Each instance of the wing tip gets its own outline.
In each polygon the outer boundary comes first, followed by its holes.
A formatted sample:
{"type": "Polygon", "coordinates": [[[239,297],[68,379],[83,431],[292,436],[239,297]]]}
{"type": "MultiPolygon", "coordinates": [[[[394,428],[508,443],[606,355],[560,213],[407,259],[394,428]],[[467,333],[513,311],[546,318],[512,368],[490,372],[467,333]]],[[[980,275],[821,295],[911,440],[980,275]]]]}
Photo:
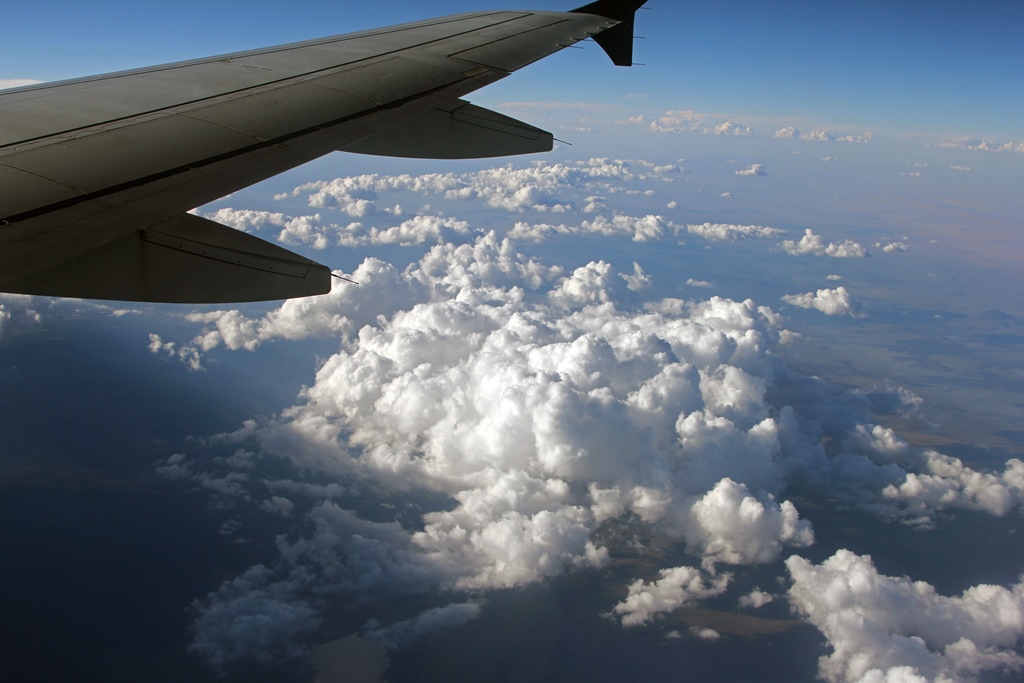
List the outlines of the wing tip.
{"type": "Polygon", "coordinates": [[[620,22],[631,21],[635,15],[636,11],[645,4],[647,0],[596,0],[596,1],[569,11],[573,13],[583,13],[606,17],[620,22]]]}
{"type": "Polygon", "coordinates": [[[592,14],[617,21],[618,24],[592,37],[602,47],[616,66],[633,66],[633,56],[635,13],[647,0],[597,0],[569,12],[574,13],[592,14]]]}

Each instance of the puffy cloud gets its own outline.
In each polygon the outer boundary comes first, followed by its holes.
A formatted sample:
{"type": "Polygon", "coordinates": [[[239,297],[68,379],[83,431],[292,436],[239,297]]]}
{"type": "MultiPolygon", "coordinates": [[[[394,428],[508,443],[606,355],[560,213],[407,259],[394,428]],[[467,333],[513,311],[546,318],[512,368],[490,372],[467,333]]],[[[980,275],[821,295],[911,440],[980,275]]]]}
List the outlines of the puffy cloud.
{"type": "Polygon", "coordinates": [[[997,669],[1012,671],[1024,667],[1024,660],[1014,649],[1024,633],[1024,582],[1007,588],[983,584],[968,589],[959,596],[942,596],[928,583],[878,574],[870,558],[841,549],[819,566],[797,556],[785,561],[793,582],[788,594],[792,607],[824,634],[833,652],[820,660],[820,675],[832,683],[870,683],[888,681],[943,681],[970,680],[982,672],[997,669]]]}
{"type": "Polygon", "coordinates": [[[290,517],[294,510],[294,503],[290,500],[281,496],[274,496],[261,502],[260,506],[262,510],[285,517],[290,517]]]}
{"type": "Polygon", "coordinates": [[[383,628],[374,619],[366,626],[364,637],[379,642],[392,650],[433,632],[455,628],[475,619],[480,613],[481,603],[469,602],[453,604],[440,608],[430,609],[410,620],[399,622],[383,628]]]}
{"type": "Polygon", "coordinates": [[[169,479],[196,483],[203,490],[209,493],[215,506],[222,508],[232,507],[241,501],[250,501],[251,497],[247,489],[250,479],[246,473],[238,471],[233,467],[216,474],[196,470],[184,454],[178,453],[156,462],[155,470],[158,474],[169,479]]]}
{"type": "Polygon", "coordinates": [[[763,164],[753,164],[747,168],[739,170],[735,172],[735,175],[742,176],[766,176],[767,172],[763,170],[763,164]]]}
{"type": "Polygon", "coordinates": [[[427,526],[414,540],[427,554],[459,559],[455,585],[480,587],[524,583],[570,565],[602,562],[603,552],[588,541],[596,520],[566,486],[566,478],[594,484],[594,505],[636,513],[727,561],[762,561],[777,545],[805,539],[791,506],[777,504],[768,497],[739,496],[735,502],[745,511],[758,507],[765,519],[749,515],[752,526],[731,537],[715,520],[717,514],[739,514],[725,503],[686,526],[687,510],[698,501],[690,496],[720,481],[718,452],[727,442],[741,466],[735,475],[765,486],[774,482],[769,463],[778,446],[762,406],[764,382],[749,372],[766,373],[755,352],[774,323],[750,305],[716,299],[691,307],[690,321],[675,321],[658,313],[620,314],[608,306],[623,281],[607,264],[596,263],[577,270],[549,295],[557,310],[525,307],[518,297],[493,298],[470,307],[457,299],[419,304],[381,328],[363,327],[358,349],[329,358],[306,393],[307,404],[289,412],[290,431],[316,428],[307,438],[334,438],[346,423],[350,444],[364,448],[356,465],[395,485],[428,485],[447,490],[460,505],[453,511],[426,515],[427,526]],[[640,478],[649,457],[679,459],[678,479],[640,478]],[[664,441],[654,453],[629,445],[647,432],[664,441]],[[749,371],[731,366],[701,375],[685,359],[704,366],[725,361],[746,365],[749,371]],[[677,456],[672,433],[684,434],[684,457],[677,456]],[[680,409],[702,409],[677,426],[680,409]],[[744,535],[756,530],[763,536],[754,547],[744,535]],[[601,502],[598,491],[615,492],[619,492],[601,502]],[[325,431],[324,419],[337,426],[325,431]]]}
{"type": "Polygon", "coordinates": [[[700,113],[690,110],[670,110],[663,115],[653,120],[640,116],[629,119],[624,123],[643,125],[653,132],[674,134],[691,132],[715,135],[749,137],[755,134],[753,129],[743,124],[730,120],[719,114],[712,114],[700,113]]]}
{"type": "MultiPolygon", "coordinates": [[[[226,661],[250,649],[248,631],[232,632],[233,624],[293,602],[301,614],[336,596],[365,600],[394,594],[448,591],[465,595],[535,583],[567,571],[605,566],[616,553],[637,552],[622,545],[605,546],[603,528],[625,525],[641,537],[681,542],[706,570],[678,567],[636,582],[613,612],[625,624],[646,623],[665,611],[724,592],[729,580],[712,572],[715,565],[770,563],[786,550],[813,543],[813,529],[781,494],[791,483],[890,517],[921,523],[940,509],[958,506],[990,512],[1005,511],[1000,486],[1015,506],[1024,481],[1024,465],[1011,465],[1003,475],[983,475],[941,458],[916,454],[892,432],[870,424],[867,401],[789,371],[774,353],[787,337],[778,314],[749,300],[641,301],[636,293],[648,278],[639,265],[622,274],[609,263],[595,260],[566,274],[517,253],[513,242],[490,233],[467,245],[439,244],[405,270],[367,258],[356,278],[365,284],[341,288],[329,296],[286,302],[259,319],[228,310],[194,315],[193,322],[204,327],[195,348],[256,348],[268,339],[338,336],[339,350],[324,361],[296,404],[271,420],[247,422],[239,431],[210,441],[252,445],[326,481],[264,483],[269,494],[250,495],[251,504],[279,514],[296,496],[319,497],[320,504],[295,506],[291,514],[304,525],[278,541],[279,561],[249,584],[258,601],[229,582],[198,605],[197,642],[213,661],[226,661]],[[342,507],[367,488],[387,493],[396,506],[426,496],[438,503],[373,517],[342,507]]],[[[196,483],[198,458],[161,462],[165,475],[196,483]]],[[[278,636],[302,640],[307,632],[287,628],[278,636]]],[[[208,477],[226,479],[221,469],[208,477]]]]}
{"type": "Polygon", "coordinates": [[[333,240],[329,239],[327,234],[328,230],[336,231],[340,229],[336,226],[325,227],[321,225],[321,214],[309,216],[302,216],[288,219],[285,223],[277,238],[281,242],[288,245],[307,245],[316,250],[322,250],[332,246],[333,240]]]}
{"type": "Polygon", "coordinates": [[[823,129],[817,129],[803,134],[799,137],[804,140],[823,142],[831,142],[836,140],[834,135],[823,129]]]}
{"type": "Polygon", "coordinates": [[[1016,459],[1008,460],[1003,474],[982,473],[965,466],[960,459],[945,455],[933,450],[927,450],[917,456],[919,473],[909,472],[901,483],[887,486],[882,493],[886,502],[900,505],[913,520],[920,519],[930,525],[929,513],[950,507],[983,511],[996,516],[1003,516],[1024,500],[1024,462],[1016,459]]]}
{"type": "Polygon", "coordinates": [[[199,371],[203,369],[201,356],[197,348],[189,344],[184,345],[179,348],[178,344],[174,342],[165,342],[160,335],[153,333],[148,334],[149,342],[148,349],[155,354],[164,354],[169,357],[176,357],[193,371],[199,371]]]}
{"type": "Polygon", "coordinates": [[[42,319],[41,314],[34,307],[35,301],[34,297],[27,295],[0,293],[0,339],[10,328],[25,325],[31,325],[39,323],[42,319]]]}
{"type": "Polygon", "coordinates": [[[910,451],[908,444],[891,429],[876,424],[870,428],[862,424],[856,426],[848,435],[847,444],[873,454],[876,459],[881,459],[887,462],[897,462],[910,451]]]}
{"type": "Polygon", "coordinates": [[[609,303],[613,298],[616,287],[616,280],[614,271],[610,264],[602,262],[592,262],[587,265],[576,269],[570,276],[563,279],[557,288],[548,293],[551,301],[562,308],[569,309],[595,304],[609,303]]]}
{"type": "Polygon", "coordinates": [[[458,262],[457,249],[436,248],[437,269],[423,265],[414,271],[444,297],[426,299],[361,329],[358,340],[325,362],[301,404],[289,410],[279,422],[248,431],[266,450],[324,472],[356,472],[396,491],[426,487],[449,495],[453,508],[424,514],[420,529],[365,522],[327,502],[312,513],[317,530],[311,536],[282,546],[283,578],[310,564],[330,568],[330,591],[477,590],[524,585],[572,568],[605,564],[609,553],[592,540],[598,524],[629,514],[721,562],[760,562],[783,546],[805,543],[809,529],[790,506],[752,488],[778,485],[770,463],[779,450],[773,422],[764,415],[765,379],[773,364],[763,358],[763,349],[778,333],[770,310],[717,298],[693,304],[666,302],[663,311],[619,312],[613,304],[629,284],[607,264],[591,263],[563,279],[546,302],[528,303],[514,290],[444,289],[458,262]],[[356,459],[337,443],[344,433],[345,446],[360,452],[356,459]],[[730,468],[736,479],[716,485],[730,468]]]}
{"type": "Polygon", "coordinates": [[[898,242],[879,242],[875,244],[875,247],[880,249],[886,253],[901,253],[907,251],[909,248],[906,243],[897,241],[898,242]]]}
{"type": "Polygon", "coordinates": [[[996,141],[973,138],[961,138],[956,140],[944,142],[939,145],[940,147],[965,150],[995,152],[1009,152],[1024,153],[1024,142],[1020,142],[1010,141],[1005,143],[996,141]]]}
{"type": "Polygon", "coordinates": [[[808,546],[814,543],[813,530],[808,522],[800,519],[795,507],[788,500],[777,506],[770,494],[763,494],[758,498],[750,495],[746,487],[727,478],[722,480],[691,508],[692,545],[700,550],[708,564],[718,561],[733,564],[749,564],[764,563],[777,559],[784,545],[795,546],[808,546]]]}
{"type": "MultiPolygon", "coordinates": [[[[353,246],[396,244],[407,246],[439,241],[443,234],[466,234],[469,230],[468,222],[440,216],[418,215],[390,226],[380,227],[359,222],[350,222],[344,225],[327,221],[321,213],[297,216],[292,216],[277,212],[223,208],[204,216],[210,219],[246,232],[255,232],[269,228],[278,228],[277,240],[288,245],[304,245],[316,250],[322,250],[335,246],[353,246]]],[[[363,200],[355,200],[344,207],[344,213],[353,217],[364,217],[374,213],[363,200]]],[[[389,212],[390,216],[401,216],[400,210],[389,212]]],[[[329,202],[317,200],[317,204],[330,206],[329,202]]]]}
{"type": "MultiPolygon", "coordinates": [[[[573,208],[570,202],[562,198],[566,192],[600,186],[606,189],[616,189],[612,183],[667,178],[679,172],[677,165],[659,166],[648,162],[595,158],[583,161],[554,163],[539,162],[520,168],[510,165],[468,173],[427,174],[415,176],[407,174],[392,176],[368,174],[305,184],[280,197],[296,197],[306,193],[310,206],[359,218],[384,213],[375,207],[382,194],[404,192],[438,196],[457,201],[481,200],[489,206],[515,213],[533,211],[561,213],[573,208]]],[[[389,213],[399,213],[393,208],[389,213]]]]}
{"type": "Polygon", "coordinates": [[[586,204],[583,209],[583,213],[597,213],[604,210],[607,199],[605,197],[597,196],[590,196],[585,199],[586,204]]]}
{"type": "Polygon", "coordinates": [[[689,629],[689,633],[702,640],[707,640],[711,641],[720,639],[721,635],[719,632],[711,628],[705,627],[694,626],[689,629]]]}
{"type": "Polygon", "coordinates": [[[726,121],[714,127],[713,132],[717,135],[737,136],[746,137],[754,135],[754,131],[750,128],[744,125],[731,121],[726,121]]]}
{"type": "Polygon", "coordinates": [[[775,596],[763,591],[759,588],[755,588],[752,592],[739,598],[738,606],[742,608],[751,608],[758,609],[774,601],[775,596]]]}
{"type": "Polygon", "coordinates": [[[633,262],[634,270],[633,274],[619,274],[627,284],[627,288],[632,291],[637,292],[641,291],[651,286],[653,280],[637,262],[633,262]]]}
{"type": "MultiPolygon", "coordinates": [[[[692,111],[669,111],[649,124],[650,131],[662,133],[706,132],[707,128],[699,115],[692,111]]],[[[643,120],[636,123],[647,123],[643,120]]]]}
{"type": "Polygon", "coordinates": [[[820,289],[815,292],[791,295],[785,295],[781,298],[786,303],[803,308],[817,310],[831,316],[846,315],[853,317],[862,317],[862,305],[849,294],[845,287],[841,286],[834,289],[820,289]]]}
{"type": "Polygon", "coordinates": [[[822,128],[815,129],[811,131],[802,131],[799,129],[791,126],[780,129],[775,132],[773,137],[780,139],[796,139],[808,141],[823,142],[847,142],[863,144],[869,142],[872,138],[872,134],[856,135],[852,134],[841,136],[822,128]]]}
{"type": "Polygon", "coordinates": [[[408,246],[440,241],[444,234],[456,235],[469,233],[469,224],[465,221],[440,216],[418,215],[389,227],[379,227],[358,222],[349,223],[345,225],[323,224],[321,214],[288,219],[277,238],[284,244],[295,245],[304,244],[318,250],[334,246],[395,245],[408,246]]]}
{"type": "Polygon", "coordinates": [[[331,293],[323,296],[289,300],[259,319],[250,318],[236,310],[190,314],[187,319],[207,327],[187,345],[177,346],[151,333],[150,351],[179,357],[197,368],[201,367],[199,355],[222,345],[230,349],[254,350],[267,341],[275,339],[299,339],[350,334],[364,325],[372,323],[383,313],[397,311],[432,298],[453,296],[463,288],[502,285],[513,281],[535,288],[559,275],[560,269],[545,266],[516,252],[512,242],[506,239],[500,241],[493,232],[480,237],[472,244],[457,246],[447,243],[433,247],[420,261],[401,272],[379,259],[367,258],[351,276],[360,285],[344,284],[335,286],[331,293]]]}
{"type": "Polygon", "coordinates": [[[863,246],[851,240],[846,240],[840,243],[830,243],[826,245],[820,236],[814,233],[812,229],[807,228],[803,237],[799,241],[787,240],[782,243],[781,248],[790,255],[808,255],[825,256],[837,258],[863,258],[868,254],[863,246]]]}
{"type": "Polygon", "coordinates": [[[614,607],[611,614],[619,618],[624,627],[641,626],[655,619],[660,615],[672,611],[701,600],[721,594],[726,590],[731,579],[731,575],[711,576],[705,582],[705,577],[700,570],[684,566],[660,570],[658,580],[647,583],[640,579],[629,586],[627,598],[614,607]]]}
{"type": "MultiPolygon", "coordinates": [[[[406,220],[396,226],[384,229],[372,228],[365,240],[372,244],[397,244],[405,246],[440,240],[444,233],[465,234],[469,231],[469,224],[465,221],[447,217],[427,216],[420,215],[406,220]]],[[[357,237],[348,239],[342,238],[339,242],[346,246],[350,246],[362,241],[357,237]]]]}
{"type": "Polygon", "coordinates": [[[204,217],[217,222],[245,232],[255,232],[268,227],[282,228],[291,218],[283,213],[257,210],[222,208],[212,213],[203,214],[204,217]]]}
{"type": "Polygon", "coordinates": [[[869,132],[862,135],[858,135],[852,134],[836,138],[837,141],[844,142],[849,142],[859,144],[868,144],[873,138],[873,134],[869,132]]]}
{"type": "Polygon", "coordinates": [[[507,237],[514,240],[542,241],[554,235],[588,234],[610,236],[628,236],[634,241],[640,242],[660,240],[668,229],[678,229],[674,224],[657,215],[647,215],[640,218],[623,214],[616,214],[610,217],[601,215],[591,220],[584,220],[578,225],[572,226],[564,224],[555,225],[546,223],[534,224],[519,222],[508,232],[507,237]]]}
{"type": "Polygon", "coordinates": [[[608,235],[623,234],[630,235],[633,240],[638,242],[657,240],[662,238],[668,224],[662,216],[650,215],[638,218],[622,215],[616,215],[611,218],[599,217],[591,221],[584,221],[580,228],[580,232],[608,235]]]}
{"type": "Polygon", "coordinates": [[[901,386],[896,389],[901,403],[905,408],[911,411],[915,410],[921,406],[924,402],[923,398],[915,394],[911,391],[901,386]]]}
{"type": "Polygon", "coordinates": [[[705,223],[698,225],[686,225],[686,231],[691,234],[695,234],[713,241],[722,241],[755,238],[772,238],[782,235],[783,231],[775,228],[753,225],[741,225],[714,223],[705,223]]]}
{"type": "Polygon", "coordinates": [[[217,592],[210,593],[205,604],[197,602],[193,606],[198,614],[195,624],[195,636],[188,650],[201,656],[214,667],[220,668],[242,659],[251,659],[261,663],[270,663],[282,657],[293,657],[306,652],[297,642],[317,631],[322,619],[315,608],[297,596],[295,585],[272,581],[273,571],[262,565],[256,565],[237,578],[223,583],[217,592]]]}

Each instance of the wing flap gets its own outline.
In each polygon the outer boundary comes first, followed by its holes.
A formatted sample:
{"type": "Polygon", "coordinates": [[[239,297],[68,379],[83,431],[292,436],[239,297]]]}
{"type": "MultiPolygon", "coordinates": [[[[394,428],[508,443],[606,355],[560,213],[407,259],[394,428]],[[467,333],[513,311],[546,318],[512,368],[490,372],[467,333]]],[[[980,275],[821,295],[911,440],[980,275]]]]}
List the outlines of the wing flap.
{"type": "Polygon", "coordinates": [[[499,113],[460,100],[454,109],[434,109],[398,126],[343,147],[342,151],[374,155],[414,158],[461,159],[515,155],[550,151],[553,147],[553,135],[548,132],[499,113]]]}
{"type": "Polygon", "coordinates": [[[219,303],[272,300],[323,294],[331,290],[331,274],[328,268],[256,237],[192,214],[183,214],[146,230],[138,231],[4,285],[6,292],[97,299],[175,303],[219,303]]]}
{"type": "MultiPolygon", "coordinates": [[[[68,187],[24,171],[0,164],[0,223],[0,228],[4,227],[3,217],[11,216],[36,207],[41,203],[52,204],[78,196],[80,193],[68,187]]],[[[3,233],[0,229],[0,244],[3,240],[3,233]]]]}

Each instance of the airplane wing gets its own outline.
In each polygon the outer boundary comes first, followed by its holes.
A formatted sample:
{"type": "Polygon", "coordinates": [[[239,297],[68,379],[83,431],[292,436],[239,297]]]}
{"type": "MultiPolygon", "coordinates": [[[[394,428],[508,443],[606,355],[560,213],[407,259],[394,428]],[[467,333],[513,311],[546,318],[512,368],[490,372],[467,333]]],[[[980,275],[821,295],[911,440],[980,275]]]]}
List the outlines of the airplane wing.
{"type": "Polygon", "coordinates": [[[0,292],[152,302],[211,303],[281,299],[330,292],[330,269],[268,242],[193,214],[189,210],[336,150],[421,158],[471,158],[548,151],[553,145],[551,133],[466,102],[462,97],[571,44],[592,36],[619,66],[632,64],[633,15],[645,0],[599,0],[569,12],[497,11],[470,13],[269,48],[0,92],[0,292]]]}

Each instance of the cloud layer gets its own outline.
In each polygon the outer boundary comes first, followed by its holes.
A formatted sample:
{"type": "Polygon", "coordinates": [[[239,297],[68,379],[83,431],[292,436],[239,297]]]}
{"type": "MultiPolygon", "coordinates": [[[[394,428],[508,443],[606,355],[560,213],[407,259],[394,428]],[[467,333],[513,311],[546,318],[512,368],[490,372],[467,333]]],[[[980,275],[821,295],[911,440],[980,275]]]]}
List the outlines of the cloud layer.
{"type": "MultiPolygon", "coordinates": [[[[719,242],[781,238],[781,231],[767,226],[713,222],[678,224],[658,214],[616,212],[609,196],[675,178],[679,168],[636,162],[594,160],[459,174],[353,177],[306,184],[287,194],[316,210],[308,215],[227,209],[212,215],[221,222],[307,244],[425,245],[407,267],[367,256],[352,275],[361,285],[345,285],[322,297],[289,301],[261,315],[248,309],[195,312],[186,318],[197,330],[185,343],[151,336],[151,351],[180,357],[195,368],[226,351],[257,351],[268,342],[320,338],[334,344],[293,406],[272,417],[247,421],[236,432],[205,438],[207,446],[231,451],[221,459],[179,453],[157,463],[159,474],[203,493],[219,508],[257,511],[292,529],[276,543],[277,554],[197,601],[193,650],[218,667],[243,658],[289,656],[303,651],[339,599],[362,605],[410,594],[439,597],[433,609],[365,625],[359,633],[395,648],[432,629],[458,626],[475,617],[488,592],[533,584],[564,573],[606,568],[615,559],[636,557],[651,543],[679,551],[663,568],[648,560],[622,586],[625,597],[602,608],[622,626],[658,628],[663,614],[720,595],[748,610],[782,599],[759,589],[729,596],[733,577],[752,564],[780,568],[786,557],[814,544],[817,536],[793,491],[919,528],[935,526],[938,514],[955,508],[1005,516],[1024,500],[1024,463],[1010,461],[1002,472],[982,472],[936,450],[917,450],[873,420],[865,398],[791,371],[779,358],[791,334],[775,311],[752,300],[662,298],[644,260],[563,259],[563,268],[523,252],[540,241],[571,236],[645,243],[694,237],[719,242]],[[510,228],[484,231],[434,210],[408,213],[400,206],[416,195],[482,203],[511,216],[510,228]],[[273,479],[259,475],[271,461],[291,470],[273,479]]],[[[859,306],[844,287],[785,296],[785,302],[835,315],[857,315],[859,306]]],[[[782,252],[846,258],[867,256],[860,243],[827,242],[808,228],[801,239],[782,242],[782,252]]],[[[236,514],[223,532],[237,540],[246,529],[236,514]]],[[[893,658],[890,678],[914,663],[893,658]]],[[[793,589],[789,601],[817,623],[793,589]]],[[[689,277],[693,289],[709,284],[689,277]]]]}
{"type": "MultiPolygon", "coordinates": [[[[606,566],[612,556],[636,551],[599,541],[598,529],[619,524],[639,525],[646,537],[681,543],[702,568],[674,567],[655,577],[638,577],[612,613],[624,626],[652,623],[660,613],[727,591],[729,580],[717,567],[771,563],[815,542],[814,530],[783,492],[792,483],[907,523],[926,527],[942,509],[961,508],[1002,515],[1021,504],[1024,464],[1012,460],[1003,474],[980,473],[936,451],[916,452],[890,430],[871,424],[865,406],[815,380],[791,374],[774,353],[788,336],[769,308],[717,297],[693,302],[637,298],[647,276],[639,265],[625,274],[598,260],[566,273],[520,254],[513,242],[488,234],[467,245],[439,244],[402,273],[380,260],[367,259],[356,272],[363,286],[340,288],[327,297],[287,302],[258,320],[227,311],[192,316],[206,330],[195,343],[203,348],[251,349],[270,339],[337,335],[342,348],[324,362],[299,403],[269,422],[251,423],[217,441],[242,445],[338,483],[328,485],[253,480],[249,456],[236,456],[236,473],[198,470],[194,460],[180,455],[161,464],[161,473],[209,490],[219,505],[257,505],[269,514],[294,516],[300,507],[311,530],[279,543],[279,559],[226,583],[197,605],[195,650],[217,665],[264,652],[288,654],[315,631],[317,606],[330,595],[376,596],[443,591],[462,596],[525,585],[566,572],[606,566]],[[367,485],[397,502],[421,492],[446,498],[449,505],[387,520],[371,520],[343,502],[367,485]],[[266,619],[275,628],[254,631],[266,619]],[[836,446],[826,453],[823,434],[836,446]]],[[[759,592],[744,598],[751,608],[768,602],[759,592]]],[[[394,633],[420,632],[415,619],[394,633]]]]}

